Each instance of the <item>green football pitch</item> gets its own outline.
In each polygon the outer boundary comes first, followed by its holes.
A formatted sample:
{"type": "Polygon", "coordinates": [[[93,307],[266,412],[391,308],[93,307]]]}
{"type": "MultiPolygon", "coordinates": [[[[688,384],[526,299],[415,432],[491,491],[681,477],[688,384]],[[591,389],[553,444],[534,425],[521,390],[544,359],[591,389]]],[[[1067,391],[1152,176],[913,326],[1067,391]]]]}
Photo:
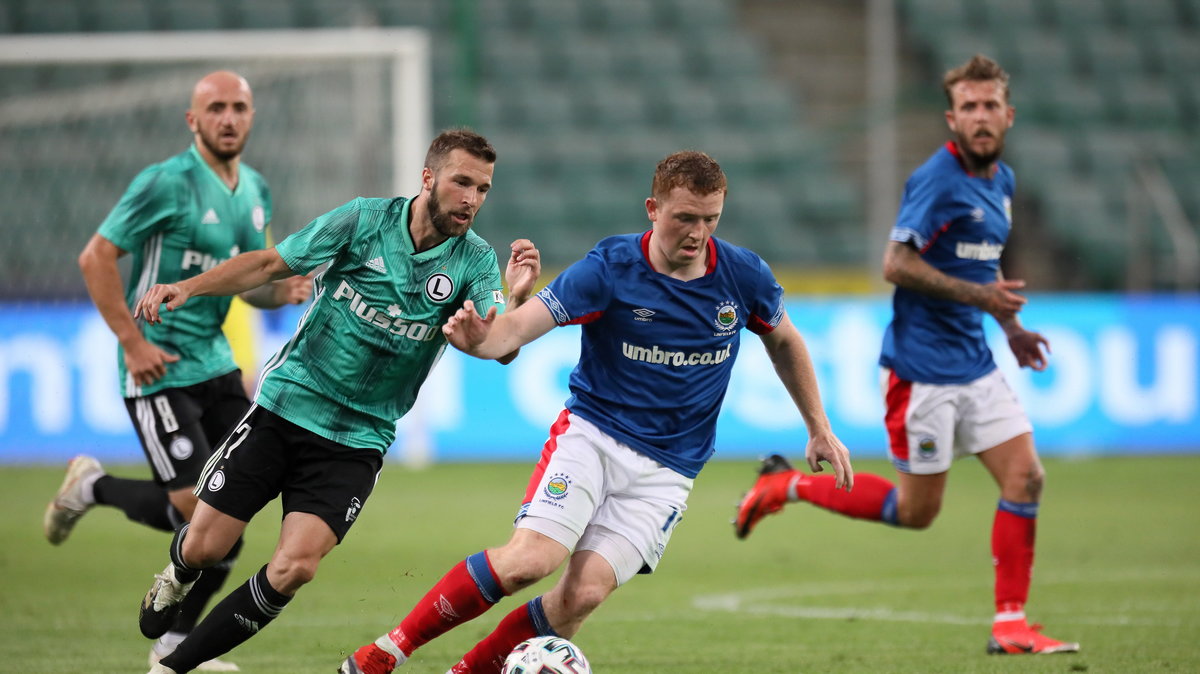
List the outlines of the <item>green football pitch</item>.
{"type": "MultiPolygon", "coordinates": [[[[992,610],[989,534],[997,492],[978,463],[967,459],[954,466],[942,515],[929,531],[908,531],[842,518],[799,503],[764,521],[747,541],[736,541],[729,523],[735,501],[753,479],[754,462],[715,462],[705,469],[657,573],[636,578],[602,605],[575,638],[599,673],[838,672],[1200,672],[1200,456],[1047,460],[1048,481],[1039,522],[1037,562],[1028,613],[1053,637],[1082,642],[1081,654],[997,657],[984,654],[992,610]]],[[[358,523],[278,620],[229,656],[248,674],[333,673],[348,651],[392,627],[442,573],[467,555],[505,540],[531,466],[510,464],[438,465],[418,473],[390,463],[358,523]]],[[[166,564],[167,535],[130,523],[113,509],[94,509],[61,547],[52,547],[41,537],[41,511],[62,477],[59,467],[0,468],[0,672],[145,673],[148,645],[135,626],[138,605],[154,574],[166,564]]],[[[550,579],[421,649],[401,671],[441,674],[517,604],[548,588],[550,579]]],[[[276,502],[254,520],[233,579],[240,583],[266,561],[278,533],[279,509],[276,502]]],[[[882,461],[858,461],[857,471],[892,473],[882,461]]],[[[109,466],[114,475],[142,476],[144,467],[109,466]]]]}

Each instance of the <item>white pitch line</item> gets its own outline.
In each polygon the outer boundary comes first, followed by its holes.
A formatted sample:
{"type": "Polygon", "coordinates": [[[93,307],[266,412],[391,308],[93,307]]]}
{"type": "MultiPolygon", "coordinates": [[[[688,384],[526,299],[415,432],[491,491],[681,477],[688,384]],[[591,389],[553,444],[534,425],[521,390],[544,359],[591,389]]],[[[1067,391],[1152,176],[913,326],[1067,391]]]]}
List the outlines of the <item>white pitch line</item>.
{"type": "MultiPolygon", "coordinates": [[[[780,604],[798,595],[782,596],[779,588],[752,590],[740,593],[729,593],[695,596],[691,606],[702,611],[738,613],[745,615],[766,615],[794,619],[839,620],[857,619],[896,622],[929,623],[971,626],[991,625],[991,616],[966,616],[954,614],[896,610],[886,607],[825,607],[806,605],[780,604]]],[[[1108,614],[1104,616],[1073,616],[1067,619],[1055,619],[1060,623],[1115,626],[1171,627],[1185,624],[1184,620],[1171,620],[1136,618],[1123,614],[1108,614]]],[[[827,592],[824,594],[839,594],[842,592],[827,592]]]]}
{"type": "MultiPolygon", "coordinates": [[[[856,619],[901,622],[913,622],[976,626],[991,624],[991,615],[976,613],[969,615],[904,611],[878,606],[824,607],[811,605],[805,600],[820,597],[866,595],[895,588],[896,582],[864,581],[834,581],[754,588],[739,592],[698,595],[692,598],[692,607],[704,611],[738,613],[748,615],[769,615],[787,618],[837,620],[856,619]]],[[[1072,624],[1167,627],[1184,625],[1185,621],[1156,618],[1133,617],[1127,613],[1110,613],[1100,616],[1072,616],[1068,619],[1056,618],[1056,622],[1068,622],[1072,624]]],[[[1065,574],[1040,579],[1043,584],[1063,584],[1125,582],[1132,580],[1129,573],[1118,571],[1090,578],[1070,577],[1065,574]]],[[[977,581],[965,579],[938,582],[939,588],[976,586],[977,581]]],[[[1193,572],[1160,569],[1162,577],[1171,577],[1191,581],[1193,572]]],[[[1124,607],[1143,614],[1138,605],[1124,607]]]]}
{"type": "MultiPolygon", "coordinates": [[[[897,611],[882,607],[869,608],[855,607],[824,607],[785,605],[764,603],[762,599],[747,597],[740,593],[696,596],[691,603],[694,607],[701,610],[730,612],[753,615],[767,615],[790,618],[836,620],[859,619],[898,622],[934,623],[958,625],[991,625],[990,619],[955,615],[908,611],[897,611]]],[[[776,594],[772,597],[777,601],[781,598],[776,594]]],[[[757,590],[744,594],[758,594],[757,590]]]]}

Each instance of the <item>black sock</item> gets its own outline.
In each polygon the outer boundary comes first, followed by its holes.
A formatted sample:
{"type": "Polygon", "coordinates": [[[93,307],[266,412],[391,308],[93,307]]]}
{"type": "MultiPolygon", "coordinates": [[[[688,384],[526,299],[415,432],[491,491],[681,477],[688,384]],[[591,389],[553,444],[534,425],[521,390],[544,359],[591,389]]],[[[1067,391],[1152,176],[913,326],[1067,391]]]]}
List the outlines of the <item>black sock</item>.
{"type": "Polygon", "coordinates": [[[163,487],[150,480],[136,480],[104,475],[97,479],[94,485],[94,494],[96,503],[113,506],[123,511],[126,517],[132,521],[163,531],[174,531],[178,522],[172,522],[171,513],[174,509],[163,487]]]}
{"type": "Polygon", "coordinates": [[[277,592],[267,581],[265,564],[260,571],[218,603],[173,652],[162,660],[162,664],[179,672],[188,672],[203,662],[223,655],[253,636],[273,620],[292,598],[277,592]]]}
{"type": "Polygon", "coordinates": [[[219,591],[228,577],[243,545],[243,539],[239,538],[224,559],[212,567],[206,568],[183,601],[180,612],[170,631],[186,634],[192,631],[209,600],[219,591]]]}
{"type": "Polygon", "coordinates": [[[189,528],[189,523],[184,523],[175,533],[170,548],[170,558],[175,568],[175,576],[178,581],[182,583],[187,583],[197,580],[201,575],[202,569],[195,569],[187,565],[182,556],[182,548],[183,542],[189,528]]]}

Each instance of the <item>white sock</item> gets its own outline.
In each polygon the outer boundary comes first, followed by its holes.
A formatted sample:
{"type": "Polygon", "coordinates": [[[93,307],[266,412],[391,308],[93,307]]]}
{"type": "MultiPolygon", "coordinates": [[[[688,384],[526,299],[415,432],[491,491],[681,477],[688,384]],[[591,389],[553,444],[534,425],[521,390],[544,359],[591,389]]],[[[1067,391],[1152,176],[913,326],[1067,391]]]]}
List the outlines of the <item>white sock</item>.
{"type": "Polygon", "coordinates": [[[797,502],[801,500],[798,494],[797,486],[802,476],[797,472],[789,482],[788,486],[785,493],[788,502],[797,502]]]}
{"type": "Polygon", "coordinates": [[[95,472],[82,478],[80,482],[80,494],[84,503],[88,505],[94,505],[96,502],[94,492],[94,486],[96,481],[106,473],[103,472],[95,472]]]}
{"type": "Polygon", "coordinates": [[[1026,616],[1024,610],[1017,610],[1013,611],[1006,611],[995,613],[994,622],[1008,622],[1020,620],[1025,620],[1026,616]]]}
{"type": "Polygon", "coordinates": [[[403,652],[391,639],[388,634],[384,634],[375,641],[376,645],[383,650],[396,658],[396,666],[406,663],[407,657],[403,652]]]}

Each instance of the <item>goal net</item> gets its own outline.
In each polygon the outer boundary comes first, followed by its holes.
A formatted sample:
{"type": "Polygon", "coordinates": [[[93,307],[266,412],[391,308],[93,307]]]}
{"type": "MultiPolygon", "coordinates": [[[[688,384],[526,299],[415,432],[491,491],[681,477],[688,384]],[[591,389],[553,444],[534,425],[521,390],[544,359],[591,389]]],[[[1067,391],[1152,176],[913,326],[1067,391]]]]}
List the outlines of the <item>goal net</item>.
{"type": "Polygon", "coordinates": [[[264,175],[272,189],[274,208],[272,232],[277,241],[322,213],[354,197],[415,194],[431,126],[428,37],[422,29],[363,29],[340,30],[137,33],[5,36],[0,42],[0,199],[4,241],[0,248],[0,301],[27,303],[87,297],[74,259],[140,169],[185,150],[191,138],[184,119],[193,84],[208,71],[232,69],[247,77],[255,94],[256,119],[243,159],[264,175]]]}

